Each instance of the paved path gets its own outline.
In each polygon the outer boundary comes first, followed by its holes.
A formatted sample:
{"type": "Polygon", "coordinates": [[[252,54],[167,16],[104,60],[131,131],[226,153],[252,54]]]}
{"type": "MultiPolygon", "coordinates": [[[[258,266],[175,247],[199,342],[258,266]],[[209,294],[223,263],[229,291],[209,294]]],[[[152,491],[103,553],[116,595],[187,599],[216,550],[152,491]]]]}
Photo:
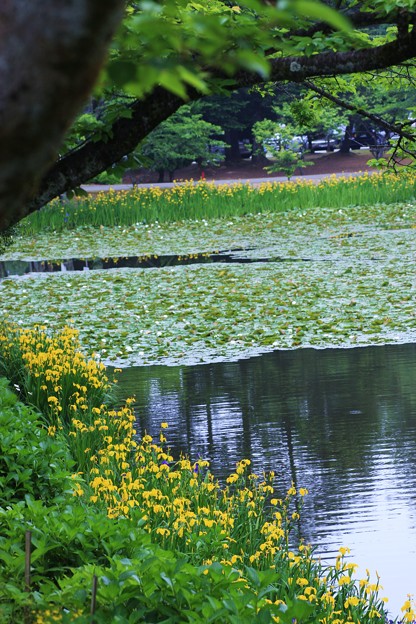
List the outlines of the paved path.
{"type": "MultiPolygon", "coordinates": [[[[171,183],[146,183],[134,185],[132,184],[117,184],[111,185],[97,184],[83,185],[80,187],[89,193],[94,193],[103,192],[111,190],[120,191],[130,190],[134,188],[149,188],[153,187],[168,188],[187,183],[185,182],[173,182],[171,183]]],[[[205,181],[219,185],[226,184],[230,185],[240,183],[258,185],[268,182],[287,182],[287,177],[283,176],[274,176],[276,177],[240,179],[210,180],[205,181]]],[[[332,175],[339,177],[352,177],[360,175],[366,172],[341,172],[333,174],[329,173],[325,174],[298,175],[292,177],[292,181],[306,180],[310,180],[316,183],[332,175]]],[[[199,181],[194,181],[195,185],[199,181]]]]}

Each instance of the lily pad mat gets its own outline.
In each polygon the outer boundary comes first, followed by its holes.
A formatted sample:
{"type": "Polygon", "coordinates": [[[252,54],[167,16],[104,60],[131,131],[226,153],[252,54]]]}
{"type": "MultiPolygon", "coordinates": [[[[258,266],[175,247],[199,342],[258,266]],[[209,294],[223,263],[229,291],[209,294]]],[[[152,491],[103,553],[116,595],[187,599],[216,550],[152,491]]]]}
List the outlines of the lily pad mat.
{"type": "MultiPolygon", "coordinates": [[[[321,210],[281,215],[262,215],[207,224],[203,222],[159,228],[170,236],[165,241],[164,253],[175,253],[174,246],[186,242],[186,231],[191,232],[195,253],[223,247],[222,242],[239,238],[235,246],[247,245],[246,255],[275,255],[286,260],[265,263],[194,265],[155,269],[118,269],[78,273],[40,274],[5,279],[0,284],[0,312],[3,318],[15,321],[26,327],[39,323],[55,329],[69,323],[77,327],[86,350],[98,352],[106,363],[124,366],[155,363],[184,364],[225,360],[247,357],[277,348],[348,346],[416,341],[416,324],[414,262],[416,243],[413,225],[416,211],[412,204],[340,211],[321,210]]],[[[121,255],[128,255],[123,234],[117,243],[121,255]]]]}
{"type": "MultiPolygon", "coordinates": [[[[281,256],[312,255],[316,253],[327,255],[338,254],[339,248],[345,247],[345,241],[338,241],[336,237],[360,233],[362,229],[369,237],[373,232],[375,250],[380,229],[399,229],[413,227],[416,221],[416,205],[403,203],[399,204],[367,207],[356,206],[341,210],[316,208],[305,211],[293,210],[283,213],[269,213],[209,221],[204,220],[167,224],[139,224],[129,227],[97,228],[87,227],[62,233],[48,232],[32,237],[18,236],[10,247],[0,256],[0,260],[60,261],[75,258],[110,258],[132,256],[167,255],[187,255],[239,248],[254,250],[257,255],[265,253],[271,248],[281,256]]],[[[362,245],[366,249],[367,241],[362,245]]]]}

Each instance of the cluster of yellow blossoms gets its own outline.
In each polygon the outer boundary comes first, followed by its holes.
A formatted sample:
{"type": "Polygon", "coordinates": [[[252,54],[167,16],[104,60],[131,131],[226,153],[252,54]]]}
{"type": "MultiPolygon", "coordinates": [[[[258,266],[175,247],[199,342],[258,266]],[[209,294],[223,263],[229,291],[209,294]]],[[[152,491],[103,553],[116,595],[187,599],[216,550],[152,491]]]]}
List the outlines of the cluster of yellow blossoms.
{"type": "Polygon", "coordinates": [[[136,187],[131,190],[102,192],[75,200],[64,205],[57,200],[52,201],[44,210],[33,213],[25,222],[25,232],[34,234],[49,228],[57,231],[81,226],[106,227],[132,226],[142,223],[175,222],[187,219],[203,219],[220,218],[251,213],[282,211],[290,208],[327,206],[338,207],[357,205],[367,206],[385,202],[387,197],[390,202],[408,201],[413,195],[415,172],[396,174],[379,173],[365,173],[355,176],[330,176],[318,182],[306,178],[280,182],[266,181],[258,185],[246,183],[220,184],[204,181],[195,182],[191,180],[175,184],[172,188],[136,187]]]}
{"type": "MultiPolygon", "coordinates": [[[[244,565],[254,566],[258,569],[278,568],[283,596],[290,596],[319,606],[321,624],[341,624],[358,620],[356,613],[364,613],[375,620],[384,616],[380,613],[379,584],[370,583],[369,576],[357,584],[353,577],[355,565],[345,559],[349,549],[341,549],[335,565],[323,576],[312,556],[311,549],[301,543],[295,551],[289,544],[292,525],[298,518],[299,502],[308,490],[292,486],[282,499],[275,496],[274,473],[260,477],[250,473],[250,460],[241,460],[223,488],[209,471],[208,461],[202,460],[192,462],[185,456],[176,461],[165,446],[164,422],[157,442],[148,434],[139,439],[134,428],[135,418],[130,398],[118,409],[110,409],[105,401],[111,386],[104,366],[95,359],[81,355],[77,333],[68,327],[55,336],[49,336],[44,329],[24,330],[11,326],[0,327],[0,356],[10,371],[18,372],[19,388],[32,403],[42,408],[50,420],[48,431],[50,435],[65,434],[78,468],[74,478],[73,494],[84,498],[115,519],[121,516],[134,518],[136,525],[148,531],[165,548],[187,553],[194,563],[209,564],[216,560],[239,571],[239,581],[244,582],[244,565]]],[[[412,622],[415,616],[410,599],[404,606],[404,622],[412,622]]]]}

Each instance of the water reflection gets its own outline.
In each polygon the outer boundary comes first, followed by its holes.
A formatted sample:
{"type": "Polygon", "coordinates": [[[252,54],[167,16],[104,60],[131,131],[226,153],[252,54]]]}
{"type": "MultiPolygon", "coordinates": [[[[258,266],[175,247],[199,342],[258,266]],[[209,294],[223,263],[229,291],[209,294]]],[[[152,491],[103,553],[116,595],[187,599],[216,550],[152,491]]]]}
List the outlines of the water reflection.
{"type": "Polygon", "coordinates": [[[0,260],[0,279],[12,276],[20,276],[30,273],[61,272],[121,268],[151,268],[195,264],[218,263],[240,263],[298,261],[303,261],[303,259],[285,258],[260,258],[252,259],[238,256],[238,252],[243,250],[240,248],[235,248],[230,250],[213,253],[196,253],[188,255],[171,254],[167,255],[153,255],[101,258],[91,258],[87,259],[73,258],[62,261],[38,260],[0,260]]]}
{"type": "Polygon", "coordinates": [[[234,469],[236,460],[250,458],[255,472],[274,470],[283,491],[293,482],[309,489],[301,524],[302,535],[316,547],[323,558],[331,558],[340,546],[347,545],[352,549],[353,560],[360,564],[363,575],[366,567],[379,572],[393,615],[397,615],[407,593],[416,592],[413,570],[416,551],[416,365],[416,345],[396,345],[354,349],[281,351],[238,362],[184,367],[155,367],[126,369],[122,374],[121,388],[124,395],[136,394],[139,431],[156,434],[162,421],[169,422],[169,441],[175,454],[185,451],[194,459],[201,457],[209,459],[214,473],[222,478],[234,469]]]}

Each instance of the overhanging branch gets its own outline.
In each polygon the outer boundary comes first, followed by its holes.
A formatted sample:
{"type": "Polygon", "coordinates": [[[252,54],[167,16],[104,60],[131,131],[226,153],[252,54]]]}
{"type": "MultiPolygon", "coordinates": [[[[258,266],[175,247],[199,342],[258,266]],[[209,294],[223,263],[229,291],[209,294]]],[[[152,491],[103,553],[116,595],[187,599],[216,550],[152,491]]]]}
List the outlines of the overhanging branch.
{"type": "Polygon", "coordinates": [[[414,134],[405,131],[402,124],[393,124],[388,122],[381,117],[362,108],[349,103],[342,99],[317,86],[309,81],[304,81],[305,86],[319,95],[341,107],[354,113],[364,117],[374,122],[378,126],[394,134],[398,134],[402,137],[412,141],[415,139],[414,134]]]}
{"type": "MultiPolygon", "coordinates": [[[[28,212],[32,212],[48,202],[53,198],[79,185],[103,171],[134,149],[141,140],[160,123],[176,111],[184,102],[179,98],[158,87],[140,101],[136,101],[131,105],[132,115],[130,119],[118,119],[112,127],[110,134],[111,138],[106,141],[91,142],[57,162],[44,178],[39,192],[35,199],[26,207],[28,212]]],[[[269,80],[275,82],[304,82],[310,78],[334,76],[388,68],[413,58],[416,50],[416,28],[399,39],[381,46],[344,52],[327,52],[307,57],[297,57],[275,58],[270,60],[271,68],[269,80]]],[[[250,86],[261,82],[257,73],[241,72],[235,76],[232,89],[250,86]]],[[[189,99],[198,99],[201,95],[195,91],[189,94],[189,99]]],[[[213,76],[220,78],[220,74],[216,71],[213,76]]],[[[378,119],[377,124],[382,125],[383,121],[378,119]]]]}

